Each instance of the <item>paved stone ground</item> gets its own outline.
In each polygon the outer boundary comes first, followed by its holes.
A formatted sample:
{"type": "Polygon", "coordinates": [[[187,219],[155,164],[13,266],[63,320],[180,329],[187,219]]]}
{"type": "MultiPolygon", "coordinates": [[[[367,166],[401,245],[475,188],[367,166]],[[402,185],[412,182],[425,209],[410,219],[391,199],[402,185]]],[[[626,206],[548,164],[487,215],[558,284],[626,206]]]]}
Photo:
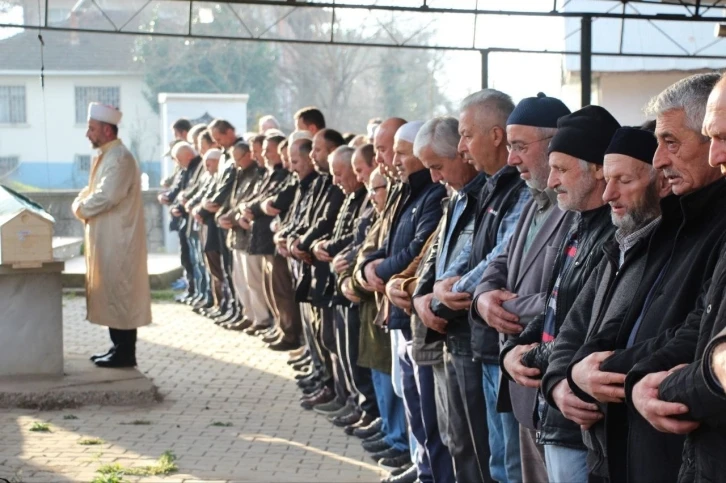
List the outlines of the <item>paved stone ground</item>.
{"type": "MultiPolygon", "coordinates": [[[[165,397],[162,403],[144,407],[86,407],[59,411],[7,410],[0,413],[0,477],[26,482],[89,482],[98,476],[96,470],[103,464],[118,463],[124,466],[150,466],[168,449],[177,456],[178,472],[166,477],[125,477],[125,481],[152,482],[232,481],[247,482],[376,482],[384,474],[363,451],[357,438],[349,437],[318,414],[300,409],[293,371],[284,363],[288,356],[267,350],[259,339],[217,328],[209,320],[192,314],[187,307],[171,303],[155,303],[153,307],[154,324],[139,331],[138,356],[140,370],[153,380],[165,397]],[[51,433],[28,431],[35,422],[49,423],[51,433]],[[78,445],[82,438],[99,438],[105,443],[95,446],[78,445]],[[127,424],[138,420],[149,421],[148,425],[127,424]],[[211,426],[215,422],[232,424],[227,427],[211,426]],[[78,419],[65,419],[70,414],[78,419]]],[[[64,299],[64,339],[67,353],[88,354],[108,348],[107,330],[84,322],[85,299],[78,297],[64,299]]]]}

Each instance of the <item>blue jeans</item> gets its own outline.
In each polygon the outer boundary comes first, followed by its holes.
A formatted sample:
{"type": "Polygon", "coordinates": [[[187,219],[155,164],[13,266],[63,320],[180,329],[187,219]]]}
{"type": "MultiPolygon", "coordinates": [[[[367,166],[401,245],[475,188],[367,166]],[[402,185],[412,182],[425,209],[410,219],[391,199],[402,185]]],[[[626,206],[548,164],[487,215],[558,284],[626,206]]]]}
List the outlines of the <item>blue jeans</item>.
{"type": "Polygon", "coordinates": [[[581,450],[555,445],[545,445],[545,458],[548,477],[550,482],[556,483],[561,482],[584,483],[588,482],[588,470],[586,462],[587,450],[581,450]]]}
{"type": "Polygon", "coordinates": [[[409,448],[408,439],[408,434],[403,401],[393,391],[393,387],[391,375],[372,369],[371,374],[378,406],[382,420],[382,431],[385,435],[384,440],[390,446],[403,452],[409,448]]]}
{"type": "MultiPolygon", "coordinates": [[[[522,481],[522,476],[519,441],[519,424],[512,412],[501,413],[496,410],[500,376],[500,367],[495,364],[482,364],[482,371],[484,395],[487,408],[487,421],[489,432],[489,446],[491,451],[490,464],[490,470],[492,478],[499,482],[513,483],[522,481]]],[[[563,480],[550,480],[554,481],[565,481],[563,480]]]]}

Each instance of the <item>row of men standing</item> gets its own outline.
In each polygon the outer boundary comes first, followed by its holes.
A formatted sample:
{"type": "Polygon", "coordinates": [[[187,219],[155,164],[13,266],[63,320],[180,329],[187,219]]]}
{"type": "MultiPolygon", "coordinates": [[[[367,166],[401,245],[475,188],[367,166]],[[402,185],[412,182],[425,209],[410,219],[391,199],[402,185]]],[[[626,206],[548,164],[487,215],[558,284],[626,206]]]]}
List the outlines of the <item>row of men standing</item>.
{"type": "MultiPolygon", "coordinates": [[[[458,119],[446,117],[419,123],[387,118],[375,131],[373,146],[346,147],[340,134],[326,127],[318,110],[313,124],[297,116],[298,131],[287,139],[290,169],[287,204],[280,203],[279,192],[255,197],[276,248],[270,274],[285,273],[306,346],[296,359],[311,371],[299,380],[302,407],[325,414],[354,435],[369,438],[362,444],[382,466],[396,470],[386,481],[675,481],[680,467],[683,481],[719,480],[721,439],[717,412],[725,407],[719,369],[709,362],[724,346],[708,342],[723,326],[720,316],[723,222],[716,208],[726,189],[717,165],[726,162],[720,157],[721,91],[718,74],[701,74],[680,81],[655,98],[648,108],[657,121],[641,127],[623,127],[601,106],[588,106],[572,114],[559,100],[541,94],[514,105],[507,94],[486,89],[463,100],[458,119]],[[683,434],[689,434],[682,467],[683,434]]],[[[221,200],[207,190],[191,213],[197,219],[226,205],[216,222],[223,230],[231,210],[230,228],[251,231],[261,220],[241,197],[221,200]]],[[[246,315],[256,290],[247,280],[237,291],[246,315]]],[[[268,310],[285,334],[273,288],[268,310]]],[[[226,159],[226,166],[238,181],[245,168],[226,159]]],[[[214,136],[227,152],[235,146],[231,139],[214,136]]],[[[234,255],[233,269],[246,261],[234,255]]]]}

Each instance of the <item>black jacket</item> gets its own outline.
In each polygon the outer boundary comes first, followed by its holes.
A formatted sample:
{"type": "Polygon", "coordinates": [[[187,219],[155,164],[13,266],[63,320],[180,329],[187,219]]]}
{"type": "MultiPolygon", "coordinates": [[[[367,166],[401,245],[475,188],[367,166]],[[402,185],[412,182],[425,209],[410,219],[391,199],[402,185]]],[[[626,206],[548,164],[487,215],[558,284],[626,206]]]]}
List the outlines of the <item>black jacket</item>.
{"type": "Polygon", "coordinates": [[[240,227],[238,223],[239,217],[237,217],[239,204],[253,193],[255,187],[263,174],[262,170],[254,162],[244,169],[238,169],[230,196],[218,212],[214,218],[218,220],[220,216],[227,214],[231,214],[235,220],[231,229],[227,230],[227,246],[231,249],[238,249],[248,253],[250,232],[240,227]]]}
{"type": "MultiPolygon", "coordinates": [[[[456,203],[455,196],[448,200],[444,220],[430,251],[431,255],[425,260],[413,298],[432,293],[437,278],[436,273],[436,266],[443,257],[447,268],[472,241],[476,230],[477,215],[481,212],[483,206],[492,199],[497,189],[485,189],[487,180],[486,175],[480,174],[471,181],[472,185],[470,190],[466,192],[466,203],[465,207],[452,231],[452,238],[448,247],[448,252],[443,251],[445,239],[450,228],[452,212],[456,203]]],[[[471,332],[468,320],[468,310],[454,311],[443,305],[437,300],[433,298],[431,306],[434,313],[448,321],[445,335],[430,329],[425,330],[425,343],[432,343],[438,340],[446,340],[449,352],[459,355],[471,355],[470,342],[471,332]]],[[[464,266],[458,275],[465,274],[468,266],[464,266]]],[[[498,225],[491,225],[491,229],[498,230],[498,225]]]]}
{"type": "MultiPolygon", "coordinates": [[[[541,391],[552,408],[556,407],[552,395],[554,387],[567,377],[567,370],[573,357],[586,341],[599,331],[601,324],[609,320],[621,320],[631,304],[633,295],[638,288],[645,268],[647,250],[654,228],[643,234],[625,254],[622,265],[620,265],[620,247],[614,239],[603,245],[604,258],[590,276],[568,312],[555,341],[541,385],[541,391]]],[[[588,467],[592,475],[604,478],[612,477],[612,481],[624,481],[625,474],[616,469],[625,467],[623,447],[621,457],[616,453],[609,455],[607,441],[624,441],[628,435],[622,430],[623,425],[620,417],[623,405],[608,405],[600,404],[605,420],[598,422],[582,435],[582,439],[588,450],[588,467]],[[611,472],[607,466],[608,460],[612,461],[615,470],[611,472]]],[[[657,220],[652,222],[656,226],[661,221],[657,220]]]]}
{"type": "MultiPolygon", "coordinates": [[[[386,283],[395,275],[403,271],[421,251],[432,232],[436,229],[441,218],[443,210],[441,202],[446,194],[445,186],[433,182],[428,169],[423,169],[410,175],[407,183],[403,186],[404,191],[388,236],[383,246],[367,258],[367,263],[377,259],[384,259],[376,268],[376,274],[386,283]]],[[[411,337],[410,316],[401,309],[391,304],[388,321],[388,329],[400,329],[408,341],[411,337]]]]}
{"type": "MultiPolygon", "coordinates": [[[[628,311],[622,320],[611,320],[602,324],[600,331],[574,357],[568,371],[568,379],[573,390],[582,400],[593,401],[590,397],[577,387],[569,374],[572,366],[593,352],[614,350],[615,354],[601,364],[601,370],[626,374],[637,369],[637,365],[655,353],[668,353],[663,345],[684,322],[695,306],[702,289],[710,280],[726,236],[726,220],[721,211],[726,199],[726,180],[719,180],[693,193],[679,197],[668,197],[661,202],[663,216],[660,224],[652,236],[648,252],[646,266],[639,288],[634,294],[628,311]],[[632,345],[628,348],[628,341],[642,312],[643,316],[632,345]]],[[[677,435],[659,433],[633,408],[629,408],[627,418],[629,426],[627,444],[627,481],[674,481],[678,470],[683,438],[677,435]]],[[[631,373],[626,381],[626,393],[632,386],[633,378],[631,373]]]]}
{"type": "MultiPolygon", "coordinates": [[[[273,255],[275,251],[275,245],[273,241],[273,233],[270,226],[274,217],[266,214],[261,210],[260,206],[264,200],[274,196],[286,187],[289,182],[290,173],[280,163],[271,170],[266,170],[263,177],[259,179],[253,190],[252,196],[241,205],[238,213],[237,220],[242,216],[241,208],[248,208],[255,216],[249,232],[248,244],[246,250],[250,255],[273,255]]],[[[293,195],[296,185],[291,184],[293,195]]]]}
{"type": "MultiPolygon", "coordinates": [[[[300,241],[298,247],[301,251],[310,252],[312,246],[315,241],[328,237],[332,234],[340,207],[344,203],[345,196],[340,188],[332,184],[332,177],[328,174],[321,174],[313,183],[310,189],[314,200],[309,205],[302,224],[296,231],[300,241]]],[[[315,307],[329,307],[331,303],[331,298],[327,291],[330,275],[330,263],[319,261],[313,257],[312,270],[306,272],[304,276],[309,277],[309,286],[308,299],[315,307]]]]}
{"type": "MultiPolygon", "coordinates": [[[[326,251],[333,258],[353,243],[356,233],[356,223],[361,215],[361,211],[367,198],[367,191],[365,186],[361,186],[357,191],[346,196],[337,218],[332,234],[329,239],[326,251]]],[[[325,293],[325,297],[332,297],[332,305],[337,305],[350,307],[353,304],[346,298],[342,294],[338,289],[336,276],[331,269],[325,293]]]]}
{"type": "MultiPolygon", "coordinates": [[[[291,241],[298,236],[296,230],[303,225],[309,207],[314,201],[314,195],[313,186],[319,175],[317,172],[313,171],[298,183],[292,207],[287,216],[285,222],[280,231],[280,235],[291,241]]],[[[311,266],[305,263],[301,263],[300,269],[294,278],[295,288],[295,301],[299,303],[302,302],[310,302],[309,298],[310,286],[312,278],[311,271],[311,266]]]]}
{"type": "MultiPolygon", "coordinates": [[[[561,277],[556,300],[555,341],[564,322],[567,315],[590,275],[599,264],[603,255],[603,244],[612,238],[615,228],[611,220],[611,208],[606,204],[599,208],[578,214],[570,229],[560,246],[559,254],[550,279],[545,309],[549,304],[557,278],[561,277]],[[576,232],[578,240],[576,256],[566,271],[561,273],[567,244],[576,232]]],[[[527,402],[521,396],[519,401],[511,401],[517,418],[528,417],[527,422],[538,428],[537,441],[541,444],[553,444],[584,450],[581,433],[579,426],[564,417],[556,408],[546,404],[540,406],[538,402],[540,391],[532,389],[527,402]],[[541,413],[537,411],[538,405],[541,413]]],[[[500,365],[503,377],[511,378],[504,367],[503,360],[507,353],[517,345],[526,345],[536,342],[541,344],[522,356],[523,365],[540,369],[540,374],[545,374],[555,340],[547,342],[542,342],[545,317],[544,313],[531,321],[518,336],[509,338],[502,349],[500,356],[500,365]]]]}
{"type": "MultiPolygon", "coordinates": [[[[468,270],[472,270],[483,260],[496,245],[497,228],[501,223],[502,219],[516,203],[521,190],[527,190],[526,184],[520,177],[517,168],[506,166],[497,180],[495,187],[490,182],[483,187],[484,193],[480,196],[483,201],[477,214],[477,220],[468,270]]],[[[447,340],[449,350],[455,350],[466,356],[469,342],[473,356],[485,363],[497,363],[500,348],[498,331],[473,319],[471,309],[467,314],[471,333],[470,341],[456,340],[456,348],[452,347],[452,343],[447,340]]]]}

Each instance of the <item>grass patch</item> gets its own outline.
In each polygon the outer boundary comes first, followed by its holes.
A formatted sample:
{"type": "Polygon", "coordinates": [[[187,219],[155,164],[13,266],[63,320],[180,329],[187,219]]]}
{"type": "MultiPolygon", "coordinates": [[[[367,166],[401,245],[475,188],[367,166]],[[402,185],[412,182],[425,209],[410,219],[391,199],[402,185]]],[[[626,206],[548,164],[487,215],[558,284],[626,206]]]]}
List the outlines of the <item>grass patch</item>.
{"type": "Polygon", "coordinates": [[[152,425],[151,421],[145,420],[134,420],[132,421],[119,423],[122,425],[152,425]]]}
{"type": "Polygon", "coordinates": [[[166,450],[154,465],[135,468],[125,467],[117,463],[103,465],[96,470],[100,476],[93,480],[93,483],[118,483],[123,481],[123,476],[129,475],[132,476],[151,476],[168,475],[179,470],[175,462],[177,458],[173,452],[166,450]]]}
{"type": "Polygon", "coordinates": [[[50,427],[50,425],[46,423],[35,422],[28,431],[37,432],[51,432],[50,427]]]}
{"type": "Polygon", "coordinates": [[[80,445],[87,446],[100,445],[105,443],[106,442],[101,439],[97,438],[84,438],[78,441],[79,446],[80,445]]]}
{"type": "Polygon", "coordinates": [[[232,423],[228,422],[222,422],[216,421],[212,423],[211,426],[218,427],[229,427],[233,426],[232,423]]]}
{"type": "Polygon", "coordinates": [[[63,418],[65,420],[75,420],[79,419],[78,417],[72,414],[67,414],[69,415],[64,415],[63,418]]]}
{"type": "Polygon", "coordinates": [[[151,292],[151,300],[159,302],[169,302],[174,301],[177,294],[174,290],[155,290],[151,292]]]}

